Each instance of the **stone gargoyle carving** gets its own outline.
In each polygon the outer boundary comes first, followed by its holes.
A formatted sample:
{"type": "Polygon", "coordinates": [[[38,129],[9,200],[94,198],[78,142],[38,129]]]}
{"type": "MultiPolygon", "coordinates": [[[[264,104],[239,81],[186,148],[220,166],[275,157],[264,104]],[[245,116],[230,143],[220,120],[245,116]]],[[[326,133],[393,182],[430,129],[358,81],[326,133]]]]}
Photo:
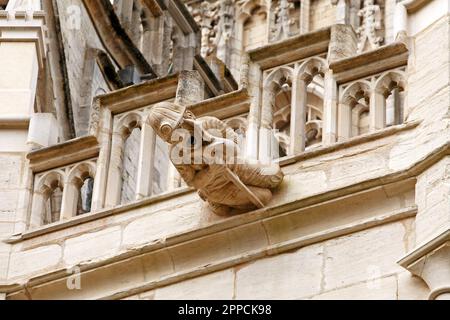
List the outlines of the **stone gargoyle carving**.
{"type": "Polygon", "coordinates": [[[163,102],[154,106],[151,110],[149,118],[149,123],[159,137],[170,145],[170,159],[188,186],[194,187],[198,192],[200,197],[209,203],[213,212],[221,216],[235,213],[239,213],[266,206],[272,198],[272,190],[278,187],[282,182],[284,176],[278,164],[271,163],[267,164],[249,161],[239,156],[238,147],[238,135],[222,121],[213,117],[196,118],[192,113],[184,107],[171,102],[163,102]]]}

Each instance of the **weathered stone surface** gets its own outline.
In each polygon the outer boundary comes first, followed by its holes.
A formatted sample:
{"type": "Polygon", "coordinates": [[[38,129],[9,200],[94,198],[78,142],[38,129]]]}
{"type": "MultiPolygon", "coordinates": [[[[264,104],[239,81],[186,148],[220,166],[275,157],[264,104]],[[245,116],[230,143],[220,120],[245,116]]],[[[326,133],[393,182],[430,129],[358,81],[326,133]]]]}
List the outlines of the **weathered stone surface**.
{"type": "Polygon", "coordinates": [[[404,255],[406,251],[404,242],[405,230],[401,223],[393,223],[364,231],[348,236],[329,241],[324,244],[325,260],[324,274],[325,274],[324,286],[325,290],[330,290],[348,286],[369,279],[375,279],[401,272],[402,269],[395,262],[404,255]]]}
{"type": "Polygon", "coordinates": [[[156,289],[154,296],[154,300],[187,300],[185,299],[198,300],[212,299],[223,300],[229,300],[233,298],[234,294],[234,280],[235,275],[233,270],[228,270],[219,272],[185,281],[172,285],[156,289]]]}
{"type": "Polygon", "coordinates": [[[20,156],[8,155],[0,155],[0,164],[2,168],[0,172],[0,189],[4,189],[13,187],[19,185],[20,179],[20,173],[21,175],[20,167],[22,164],[22,159],[20,156]]]}
{"type": "Polygon", "coordinates": [[[418,277],[412,275],[408,272],[403,272],[397,275],[398,281],[398,300],[427,300],[429,295],[429,289],[424,281],[418,277]]]}
{"type": "Polygon", "coordinates": [[[134,221],[124,228],[123,235],[123,245],[128,246],[133,246],[145,244],[157,240],[163,239],[171,235],[177,234],[182,231],[187,231],[197,225],[199,216],[200,207],[201,203],[197,202],[182,206],[173,208],[166,211],[160,211],[134,221]]]}
{"type": "Polygon", "coordinates": [[[9,263],[9,256],[10,258],[9,252],[5,253],[0,252],[0,281],[2,280],[6,280],[7,276],[7,272],[9,263]]]}
{"type": "Polygon", "coordinates": [[[304,298],[319,293],[323,284],[323,279],[322,270],[324,261],[323,256],[323,248],[320,244],[300,249],[293,253],[287,253],[255,261],[237,268],[236,269],[236,299],[269,299],[275,297],[278,299],[295,299],[304,298]]]}
{"type": "Polygon", "coordinates": [[[120,246],[121,236],[121,227],[113,227],[100,231],[86,234],[66,240],[64,248],[64,262],[68,265],[74,265],[78,263],[107,257],[117,252],[120,246]]]}
{"type": "Polygon", "coordinates": [[[8,277],[10,280],[21,276],[29,276],[40,272],[49,271],[60,263],[62,255],[62,248],[58,245],[48,245],[50,246],[38,247],[39,248],[24,251],[14,252],[11,253],[8,277]]]}
{"type": "Polygon", "coordinates": [[[397,300],[397,280],[395,276],[385,278],[379,279],[375,279],[371,281],[357,284],[347,287],[326,292],[312,298],[314,300],[397,300]]]}
{"type": "Polygon", "coordinates": [[[211,236],[196,240],[190,243],[173,247],[169,249],[173,260],[174,266],[176,271],[181,270],[187,270],[213,264],[220,261],[225,261],[231,258],[240,258],[254,251],[260,250],[269,244],[267,238],[264,228],[261,224],[254,224],[237,228],[231,233],[216,233],[211,236]]]}

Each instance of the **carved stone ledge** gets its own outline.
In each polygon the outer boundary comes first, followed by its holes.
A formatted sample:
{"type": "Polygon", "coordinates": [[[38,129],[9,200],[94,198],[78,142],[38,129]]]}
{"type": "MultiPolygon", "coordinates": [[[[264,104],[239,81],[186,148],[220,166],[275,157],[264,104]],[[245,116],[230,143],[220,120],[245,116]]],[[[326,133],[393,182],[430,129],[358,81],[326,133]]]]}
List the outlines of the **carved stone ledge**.
{"type": "Polygon", "coordinates": [[[325,154],[333,152],[351,147],[386,137],[405,131],[414,129],[422,122],[418,121],[414,121],[391,127],[371,133],[366,134],[352,138],[346,141],[316,148],[309,151],[306,151],[300,154],[279,159],[280,166],[285,166],[294,163],[302,161],[325,154]]]}
{"type": "Polygon", "coordinates": [[[87,136],[75,139],[59,144],[28,153],[27,158],[30,162],[30,168],[35,172],[40,172],[67,165],[73,163],[93,158],[99,155],[99,145],[96,137],[92,136],[87,136]]]}
{"type": "Polygon", "coordinates": [[[197,116],[212,116],[216,117],[220,119],[225,119],[242,114],[247,113],[250,107],[250,97],[246,89],[240,90],[202,101],[199,103],[188,106],[188,110],[189,109],[197,116]]]}
{"type": "MultiPolygon", "coordinates": [[[[190,265],[180,265],[175,273],[170,265],[165,265],[169,270],[157,278],[146,279],[138,283],[125,288],[121,287],[113,288],[106,295],[92,298],[99,299],[121,299],[136,293],[143,292],[184,280],[207,274],[245,263],[256,259],[279,254],[348,234],[365,230],[381,225],[415,217],[417,207],[408,207],[381,215],[376,214],[372,216],[345,223],[314,233],[303,235],[291,240],[282,239],[269,243],[263,223],[274,223],[274,219],[283,219],[283,215],[251,222],[246,221],[246,217],[240,216],[231,219],[235,221],[222,221],[216,224],[184,234],[177,234],[162,240],[138,247],[131,248],[116,255],[103,259],[88,261],[78,265],[83,275],[99,272],[103,272],[107,269],[111,270],[113,275],[118,275],[114,271],[116,267],[130,262],[153,257],[157,259],[167,254],[175,255],[182,251],[194,252],[198,246],[208,243],[215,243],[217,252],[230,247],[235,248],[235,254],[219,260],[209,260],[205,254],[207,260],[201,259],[190,265]],[[233,246],[229,239],[236,239],[236,234],[240,235],[243,240],[248,232],[258,238],[256,242],[254,237],[251,251],[247,246],[233,246]],[[229,224],[235,222],[233,226],[229,224]]],[[[9,294],[17,293],[25,289],[33,289],[37,287],[58,285],[58,282],[66,281],[67,269],[61,268],[54,271],[41,274],[28,279],[26,283],[10,283],[0,284],[0,291],[9,294]]]]}
{"type": "Polygon", "coordinates": [[[102,106],[108,108],[113,114],[117,114],[136,109],[145,107],[158,102],[173,98],[175,98],[178,82],[178,74],[174,74],[166,77],[152,80],[139,84],[128,87],[109,93],[102,95],[98,97],[102,106]]]}
{"type": "Polygon", "coordinates": [[[413,13],[417,11],[430,2],[432,1],[430,0],[401,0],[403,1],[399,1],[399,3],[405,6],[409,13],[413,13]]]}
{"type": "Polygon", "coordinates": [[[17,116],[12,115],[10,116],[6,115],[2,115],[1,117],[0,115],[0,129],[26,129],[29,127],[30,121],[31,120],[30,116],[17,115],[17,116]]]}
{"type": "Polygon", "coordinates": [[[292,37],[286,40],[267,45],[248,52],[251,60],[252,61],[259,64],[263,70],[265,69],[297,60],[322,53],[327,53],[331,37],[331,33],[332,27],[327,27],[316,31],[292,37]]]}
{"type": "Polygon", "coordinates": [[[409,52],[407,45],[403,42],[395,42],[376,49],[350,57],[331,62],[330,67],[333,71],[336,78],[339,83],[347,82],[356,79],[397,67],[406,65],[408,60],[409,52]]]}
{"type": "Polygon", "coordinates": [[[157,203],[165,201],[169,201],[174,198],[182,196],[196,191],[192,188],[185,187],[177,190],[165,193],[142,200],[131,203],[125,205],[121,205],[112,209],[106,209],[93,213],[79,216],[70,220],[59,222],[21,233],[13,236],[8,239],[4,240],[5,243],[10,244],[16,244],[26,240],[35,238],[54,232],[78,226],[83,224],[128,212],[137,209],[157,203]]]}

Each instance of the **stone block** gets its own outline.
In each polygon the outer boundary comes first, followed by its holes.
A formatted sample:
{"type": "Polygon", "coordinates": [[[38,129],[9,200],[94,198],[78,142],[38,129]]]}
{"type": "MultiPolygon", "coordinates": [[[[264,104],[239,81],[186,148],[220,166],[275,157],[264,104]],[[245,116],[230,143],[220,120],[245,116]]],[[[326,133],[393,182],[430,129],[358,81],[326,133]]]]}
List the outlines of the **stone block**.
{"type": "Polygon", "coordinates": [[[395,276],[385,278],[379,279],[375,279],[371,281],[362,283],[339,289],[326,292],[312,298],[314,300],[397,300],[397,280],[395,276]]]}
{"type": "Polygon", "coordinates": [[[35,149],[44,148],[57,144],[59,135],[58,128],[58,124],[56,119],[54,115],[50,113],[36,113],[31,115],[31,117],[28,135],[27,144],[31,149],[35,149]]]}
{"type": "Polygon", "coordinates": [[[19,277],[29,277],[41,272],[50,271],[56,267],[57,267],[61,260],[62,252],[61,246],[57,245],[50,245],[24,251],[14,252],[11,253],[8,278],[13,279],[19,277]]]}
{"type": "Polygon", "coordinates": [[[5,253],[1,253],[0,251],[0,282],[6,280],[7,276],[8,267],[9,261],[9,256],[10,258],[9,252],[5,253]]]}
{"type": "Polygon", "coordinates": [[[323,265],[323,249],[321,245],[315,245],[303,248],[295,252],[282,254],[275,256],[254,261],[237,268],[236,269],[236,299],[249,299],[253,300],[266,299],[297,299],[311,296],[320,292],[323,279],[322,271],[323,265]]]}
{"type": "Polygon", "coordinates": [[[174,235],[183,231],[187,231],[197,226],[200,218],[199,213],[200,213],[199,202],[176,208],[168,208],[167,211],[160,211],[138,219],[130,223],[125,227],[123,235],[123,246],[133,246],[142,245],[174,235]]]}
{"type": "Polygon", "coordinates": [[[233,299],[234,291],[234,274],[233,270],[227,270],[211,274],[188,280],[164,287],[155,290],[155,300],[203,300],[207,299],[218,300],[229,300],[233,299]]]}
{"type": "Polygon", "coordinates": [[[239,258],[253,251],[259,250],[269,245],[264,228],[261,224],[251,224],[235,229],[230,233],[217,233],[197,240],[193,240],[194,246],[191,242],[184,245],[180,245],[169,249],[174,261],[175,270],[179,271],[203,266],[213,264],[217,262],[234,258],[239,258]]]}
{"type": "Polygon", "coordinates": [[[64,263],[70,266],[82,262],[86,262],[92,260],[99,260],[114,254],[119,250],[121,238],[121,227],[117,226],[96,232],[89,233],[66,240],[64,250],[64,263]]]}
{"type": "Polygon", "coordinates": [[[3,170],[0,170],[0,189],[10,188],[19,186],[22,162],[22,158],[20,157],[9,154],[7,155],[0,155],[0,166],[3,170]]]}
{"type": "Polygon", "coordinates": [[[384,225],[325,242],[324,245],[325,249],[325,290],[331,290],[347,286],[372,279],[380,278],[400,272],[404,270],[395,262],[405,254],[408,246],[405,236],[405,227],[399,222],[389,224],[384,225]]]}
{"type": "Polygon", "coordinates": [[[156,281],[165,276],[167,276],[174,272],[174,264],[172,258],[167,250],[161,250],[156,252],[152,252],[151,254],[145,255],[140,258],[140,263],[141,263],[146,281],[156,281]]]}

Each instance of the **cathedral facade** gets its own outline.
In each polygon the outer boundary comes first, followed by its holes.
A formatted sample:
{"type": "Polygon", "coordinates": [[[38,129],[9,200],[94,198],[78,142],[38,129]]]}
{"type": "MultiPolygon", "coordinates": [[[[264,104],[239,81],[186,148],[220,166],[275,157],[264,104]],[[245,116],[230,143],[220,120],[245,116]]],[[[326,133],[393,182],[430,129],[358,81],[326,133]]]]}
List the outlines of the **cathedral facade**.
{"type": "MultiPolygon", "coordinates": [[[[225,300],[294,299],[337,299],[450,300],[450,2],[444,0],[0,0],[0,300],[111,299],[221,299],[225,300]],[[167,129],[213,127],[228,136],[211,138],[220,145],[239,144],[239,164],[177,163],[167,129]]],[[[199,147],[207,148],[202,137],[199,147]]]]}

